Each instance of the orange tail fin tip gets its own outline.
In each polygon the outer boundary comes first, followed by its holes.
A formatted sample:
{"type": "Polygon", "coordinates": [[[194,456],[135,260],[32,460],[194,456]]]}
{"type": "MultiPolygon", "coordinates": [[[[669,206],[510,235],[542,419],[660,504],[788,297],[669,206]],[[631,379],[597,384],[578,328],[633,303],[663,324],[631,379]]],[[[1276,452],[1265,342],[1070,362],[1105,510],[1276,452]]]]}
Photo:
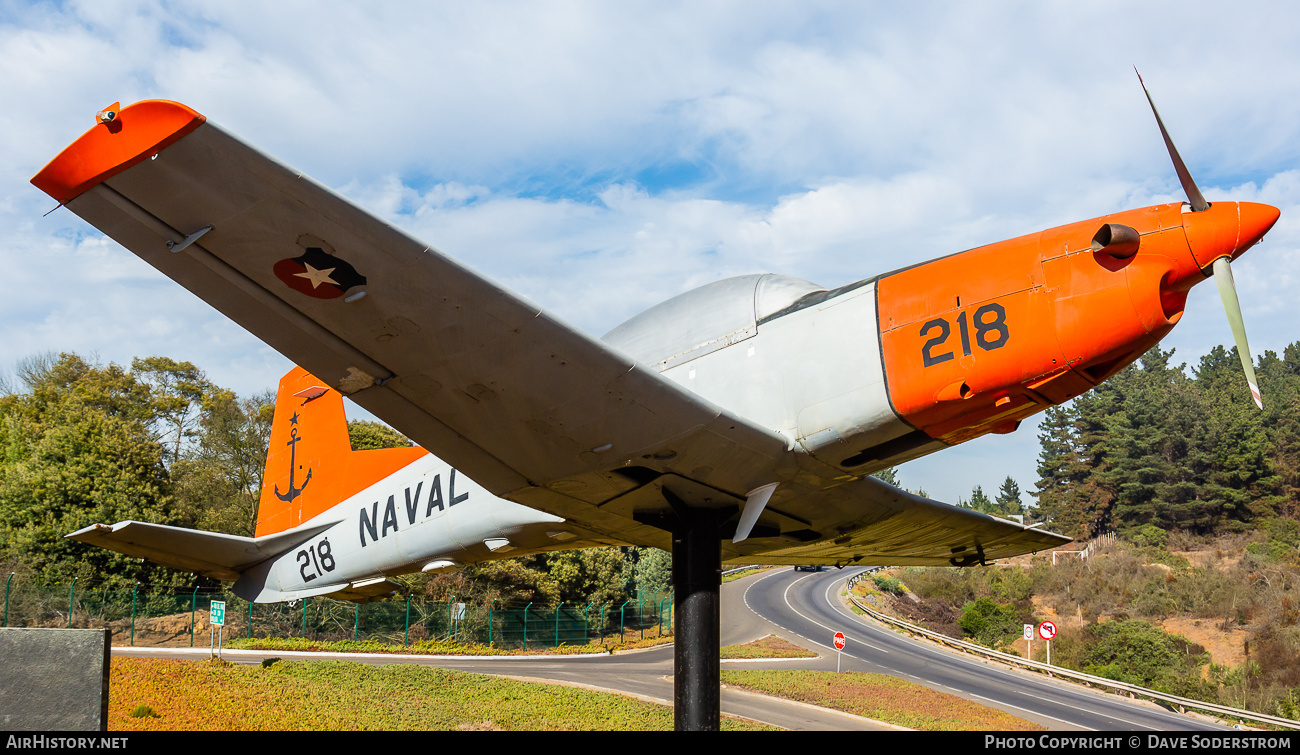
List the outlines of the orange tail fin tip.
{"type": "Polygon", "coordinates": [[[291,529],[313,518],[426,455],[427,451],[418,447],[356,451],[351,448],[341,393],[324,387],[322,381],[301,368],[296,368],[280,380],[258,513],[255,535],[259,537],[291,529]]]}

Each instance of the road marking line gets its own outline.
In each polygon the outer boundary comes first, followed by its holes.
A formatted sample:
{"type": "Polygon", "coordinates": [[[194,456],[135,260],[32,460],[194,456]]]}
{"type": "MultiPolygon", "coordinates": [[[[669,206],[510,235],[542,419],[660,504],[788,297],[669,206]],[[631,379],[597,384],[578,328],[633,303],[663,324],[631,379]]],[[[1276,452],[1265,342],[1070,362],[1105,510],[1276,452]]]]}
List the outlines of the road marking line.
{"type": "MultiPolygon", "coordinates": [[[[815,620],[795,609],[789,600],[788,594],[791,589],[800,582],[810,577],[815,576],[816,571],[791,583],[786,589],[783,594],[783,599],[789,609],[798,616],[815,625],[827,630],[833,634],[836,630],[815,620]]],[[[888,650],[871,644],[861,640],[855,640],[874,650],[885,653],[889,652],[888,650]]],[[[831,650],[836,649],[823,643],[815,641],[810,639],[809,641],[831,650]]],[[[851,655],[849,657],[859,660],[863,660],[851,655]]]]}
{"type": "Polygon", "coordinates": [[[1071,708],[1092,714],[1104,717],[1149,729],[1158,730],[1158,728],[1115,716],[1084,708],[1079,707],[1055,700],[1047,700],[1031,693],[1018,690],[1016,691],[1020,694],[1033,697],[1041,701],[1066,707],[1071,708]]]}
{"type": "Polygon", "coordinates": [[[1077,726],[1085,730],[1092,731],[1096,731],[1096,729],[1074,722],[1044,714],[1038,711],[1013,705],[1012,704],[975,694],[971,693],[972,697],[983,699],[990,702],[1023,711],[1034,715],[1068,724],[1073,726],[1077,726]]]}

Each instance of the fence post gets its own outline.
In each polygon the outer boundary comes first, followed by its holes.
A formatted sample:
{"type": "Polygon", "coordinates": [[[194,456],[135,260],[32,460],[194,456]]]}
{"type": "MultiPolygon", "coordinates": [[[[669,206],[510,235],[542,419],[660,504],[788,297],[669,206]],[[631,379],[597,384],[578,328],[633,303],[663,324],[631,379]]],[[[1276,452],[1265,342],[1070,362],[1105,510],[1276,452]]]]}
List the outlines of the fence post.
{"type": "Polygon", "coordinates": [[[354,633],[353,642],[357,641],[358,636],[359,624],[359,612],[360,602],[355,603],[354,624],[354,633]]]}
{"type": "Polygon", "coordinates": [[[559,647],[559,632],[560,616],[564,601],[562,601],[555,610],[555,626],[554,643],[553,647],[559,647]]]}
{"type": "Polygon", "coordinates": [[[253,613],[254,603],[249,600],[248,617],[248,638],[253,640],[253,613]]]}
{"type": "Polygon", "coordinates": [[[604,645],[604,634],[607,626],[606,611],[612,601],[608,601],[601,606],[600,622],[600,630],[601,644],[604,645]]]}
{"type": "Polygon", "coordinates": [[[595,601],[591,601],[584,609],[584,645],[590,644],[589,629],[589,611],[595,601]]]}
{"type": "Polygon", "coordinates": [[[670,590],[667,600],[668,602],[668,627],[670,634],[673,633],[672,615],[675,604],[675,590],[670,590]]]}
{"type": "Polygon", "coordinates": [[[667,588],[662,588],[658,591],[656,591],[654,600],[655,604],[656,622],[656,627],[661,637],[663,636],[663,627],[662,604],[659,599],[659,595],[667,588]]]}
{"type": "Polygon", "coordinates": [[[625,609],[628,604],[632,602],[630,598],[620,608],[620,642],[625,642],[625,609]]]}
{"type": "Polygon", "coordinates": [[[527,646],[527,636],[528,614],[529,609],[532,604],[531,600],[526,606],[524,610],[523,633],[523,648],[526,652],[527,646]]]}
{"type": "Polygon", "coordinates": [[[194,637],[194,630],[196,607],[196,601],[198,586],[196,585],[193,590],[192,595],[192,611],[190,635],[190,646],[193,647],[194,637]]]}
{"type": "Polygon", "coordinates": [[[133,595],[131,621],[131,627],[130,646],[134,647],[134,629],[136,613],[139,582],[137,582],[133,588],[133,595]]]}
{"type": "Polygon", "coordinates": [[[67,628],[71,628],[72,620],[73,602],[75,589],[76,577],[74,577],[70,588],[68,621],[67,628]]]}
{"type": "Polygon", "coordinates": [[[494,606],[497,599],[494,598],[490,603],[489,608],[489,647],[493,647],[494,617],[494,606]]]}
{"type": "Polygon", "coordinates": [[[642,595],[638,603],[638,611],[639,637],[640,639],[644,639],[644,597],[642,595]]]}
{"type": "Polygon", "coordinates": [[[455,599],[455,596],[451,596],[448,601],[447,608],[447,635],[449,639],[454,640],[454,634],[452,616],[452,603],[455,599]]]}
{"type": "Polygon", "coordinates": [[[411,596],[409,592],[408,593],[406,601],[405,623],[404,646],[405,647],[409,645],[410,608],[411,596]]]}
{"type": "Polygon", "coordinates": [[[7,627],[7,621],[9,606],[10,588],[10,584],[14,575],[12,571],[6,581],[5,605],[4,610],[4,618],[2,626],[7,627]]]}
{"type": "Polygon", "coordinates": [[[302,628],[301,629],[302,638],[305,640],[307,620],[307,614],[308,598],[303,598],[302,628]]]}

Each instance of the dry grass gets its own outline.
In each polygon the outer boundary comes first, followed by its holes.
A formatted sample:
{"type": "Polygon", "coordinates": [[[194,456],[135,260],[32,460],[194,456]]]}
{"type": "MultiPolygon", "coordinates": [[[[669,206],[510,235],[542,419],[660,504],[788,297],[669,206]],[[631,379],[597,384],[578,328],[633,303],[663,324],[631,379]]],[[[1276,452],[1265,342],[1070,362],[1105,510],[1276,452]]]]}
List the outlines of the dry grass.
{"type": "Polygon", "coordinates": [[[819,657],[816,653],[774,635],[769,635],[761,639],[742,645],[730,645],[721,647],[721,659],[803,658],[812,658],[819,657]]]}
{"type": "MultiPolygon", "coordinates": [[[[157,659],[115,658],[112,665],[109,720],[111,730],[256,731],[279,730],[672,730],[673,709],[618,695],[571,687],[533,683],[422,666],[402,665],[371,666],[337,661],[280,662],[267,667],[234,665],[219,661],[199,662],[157,659]],[[140,706],[148,706],[157,716],[131,717],[140,706]]],[[[770,728],[734,719],[723,719],[723,730],[756,730],[770,728]]]]}
{"type": "Polygon", "coordinates": [[[723,684],[833,709],[913,729],[928,730],[970,730],[1015,731],[1044,730],[1040,726],[995,709],[890,676],[857,672],[838,673],[818,671],[722,671],[723,684]]]}

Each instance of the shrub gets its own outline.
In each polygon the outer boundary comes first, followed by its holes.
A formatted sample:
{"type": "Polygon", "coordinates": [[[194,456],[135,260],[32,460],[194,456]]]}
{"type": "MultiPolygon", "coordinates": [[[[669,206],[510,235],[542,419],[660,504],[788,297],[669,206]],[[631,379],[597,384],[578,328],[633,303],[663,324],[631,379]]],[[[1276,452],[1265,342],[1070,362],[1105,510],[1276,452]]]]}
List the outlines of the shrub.
{"type": "Polygon", "coordinates": [[[878,589],[893,594],[903,594],[905,589],[902,583],[894,577],[881,575],[873,575],[872,580],[878,589]]]}
{"type": "Polygon", "coordinates": [[[1130,533],[1129,539],[1136,545],[1140,547],[1152,547],[1164,549],[1168,543],[1168,533],[1163,529],[1152,524],[1145,524],[1130,533]]]}
{"type": "Polygon", "coordinates": [[[1022,623],[1019,612],[1013,605],[998,603],[989,598],[980,598],[964,605],[958,623],[965,635],[988,647],[1000,647],[1008,644],[1022,633],[1022,623]]]}
{"type": "Polygon", "coordinates": [[[1203,647],[1189,642],[1183,637],[1169,634],[1142,620],[1130,619],[1105,622],[1088,627],[1082,658],[1083,671],[1114,680],[1177,694],[1186,694],[1200,691],[1192,689],[1200,682],[1199,668],[1209,660],[1203,647]]]}

